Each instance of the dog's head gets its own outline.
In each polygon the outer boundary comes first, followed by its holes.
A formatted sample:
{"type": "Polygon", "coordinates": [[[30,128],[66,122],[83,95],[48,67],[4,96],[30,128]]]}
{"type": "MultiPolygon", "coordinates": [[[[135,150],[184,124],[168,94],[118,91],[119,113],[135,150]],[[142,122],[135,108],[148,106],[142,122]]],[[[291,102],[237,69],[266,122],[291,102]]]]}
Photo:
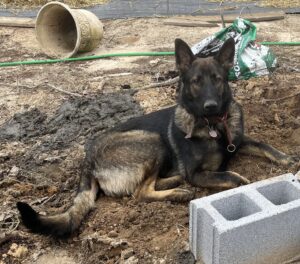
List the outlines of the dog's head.
{"type": "Polygon", "coordinates": [[[219,116],[223,115],[226,111],[232,99],[231,91],[228,82],[228,71],[233,65],[235,49],[234,41],[231,37],[223,45],[218,53],[214,57],[199,58],[194,55],[188,45],[183,40],[179,39],[175,39],[175,54],[177,67],[179,71],[181,80],[181,85],[179,97],[179,103],[191,114],[198,118],[200,117],[219,116]]]}

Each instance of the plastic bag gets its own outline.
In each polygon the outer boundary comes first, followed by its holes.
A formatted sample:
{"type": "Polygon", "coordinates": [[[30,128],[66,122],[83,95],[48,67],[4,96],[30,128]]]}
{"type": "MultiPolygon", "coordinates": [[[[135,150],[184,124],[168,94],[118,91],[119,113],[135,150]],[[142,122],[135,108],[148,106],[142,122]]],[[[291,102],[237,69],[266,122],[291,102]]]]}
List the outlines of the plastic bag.
{"type": "Polygon", "coordinates": [[[216,54],[227,39],[231,37],[235,39],[235,50],[234,65],[229,74],[229,80],[246,79],[257,76],[266,75],[273,71],[277,65],[277,60],[273,52],[268,47],[259,44],[255,42],[256,38],[256,26],[249,21],[238,17],[229,27],[223,29],[212,36],[206,38],[191,48],[194,54],[200,57],[204,57],[216,54]]]}

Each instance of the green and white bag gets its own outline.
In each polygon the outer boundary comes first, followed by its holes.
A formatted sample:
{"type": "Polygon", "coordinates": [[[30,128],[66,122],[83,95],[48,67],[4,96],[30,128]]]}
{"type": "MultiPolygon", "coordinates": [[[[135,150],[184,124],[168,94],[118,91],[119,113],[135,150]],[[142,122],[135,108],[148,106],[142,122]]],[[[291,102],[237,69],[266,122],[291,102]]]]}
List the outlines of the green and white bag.
{"type": "Polygon", "coordinates": [[[206,38],[192,47],[193,53],[198,56],[203,57],[216,54],[224,42],[231,37],[235,39],[235,49],[234,66],[229,73],[229,80],[246,79],[257,76],[266,75],[273,71],[277,65],[277,60],[273,52],[268,47],[259,44],[255,42],[256,38],[256,26],[249,21],[238,17],[229,27],[223,29],[212,36],[206,38]]]}

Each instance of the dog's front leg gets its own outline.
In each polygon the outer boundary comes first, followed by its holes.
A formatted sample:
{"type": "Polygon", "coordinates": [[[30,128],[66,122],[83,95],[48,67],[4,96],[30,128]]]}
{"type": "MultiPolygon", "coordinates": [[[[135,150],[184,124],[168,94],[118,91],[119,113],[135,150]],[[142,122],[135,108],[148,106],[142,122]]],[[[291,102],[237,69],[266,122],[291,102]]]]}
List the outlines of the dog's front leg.
{"type": "Polygon", "coordinates": [[[194,186],[198,187],[215,188],[228,189],[236,187],[250,183],[250,181],[237,173],[229,171],[220,172],[206,171],[201,171],[203,172],[198,172],[193,175],[189,180],[190,183],[194,186]]]}
{"type": "Polygon", "coordinates": [[[248,155],[252,155],[260,157],[267,158],[270,160],[279,164],[286,165],[291,165],[295,163],[296,162],[296,158],[290,156],[280,151],[269,145],[264,143],[258,142],[246,136],[244,136],[242,143],[240,147],[239,152],[240,153],[248,155]]]}
{"type": "Polygon", "coordinates": [[[179,175],[175,175],[170,177],[164,178],[157,178],[156,181],[155,186],[155,190],[159,191],[162,190],[166,190],[175,188],[182,184],[184,181],[183,177],[179,175]]]}
{"type": "Polygon", "coordinates": [[[227,119],[229,131],[227,133],[227,138],[229,132],[232,142],[235,146],[239,146],[243,137],[244,130],[243,119],[243,114],[241,106],[236,102],[234,100],[229,107],[228,116],[228,121],[227,119]]]}

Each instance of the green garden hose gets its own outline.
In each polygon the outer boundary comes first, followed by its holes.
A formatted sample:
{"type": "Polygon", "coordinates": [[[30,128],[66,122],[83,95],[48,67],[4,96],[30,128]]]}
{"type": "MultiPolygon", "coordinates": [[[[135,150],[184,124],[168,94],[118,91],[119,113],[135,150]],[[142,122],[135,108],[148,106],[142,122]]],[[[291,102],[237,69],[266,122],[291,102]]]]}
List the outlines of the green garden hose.
{"type": "Polygon", "coordinates": [[[174,52],[129,52],[125,53],[118,53],[99,55],[80,57],[71,58],[59,59],[39,60],[24,61],[8,62],[4,62],[0,63],[0,67],[5,67],[22,65],[43,64],[47,64],[63,62],[83,61],[90,60],[100,59],[114,57],[120,57],[141,56],[165,56],[174,55],[174,52]]]}
{"type": "MultiPolygon", "coordinates": [[[[7,62],[0,62],[0,67],[6,67],[24,65],[45,64],[50,64],[54,63],[65,62],[82,61],[100,59],[114,57],[120,57],[141,56],[172,56],[176,53],[172,52],[128,52],[126,53],[116,53],[100,55],[89,56],[72,58],[60,59],[38,60],[23,61],[7,62]]],[[[300,42],[260,42],[260,44],[269,45],[274,45],[295,46],[300,45],[300,42]]]]}
{"type": "Polygon", "coordinates": [[[275,45],[290,46],[299,46],[300,44],[300,42],[270,42],[266,41],[264,42],[260,42],[260,44],[265,45],[275,45]]]}

